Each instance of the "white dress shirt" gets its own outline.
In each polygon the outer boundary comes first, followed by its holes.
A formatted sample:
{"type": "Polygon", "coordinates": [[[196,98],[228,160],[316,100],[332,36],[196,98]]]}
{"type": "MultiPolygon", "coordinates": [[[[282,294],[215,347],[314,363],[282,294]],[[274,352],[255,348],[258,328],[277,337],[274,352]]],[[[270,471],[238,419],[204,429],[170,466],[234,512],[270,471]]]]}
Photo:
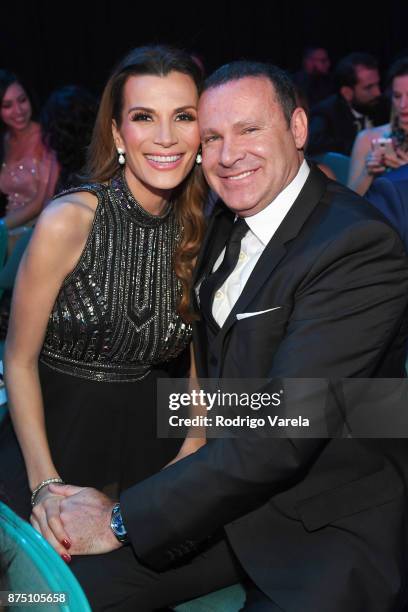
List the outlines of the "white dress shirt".
{"type": "MultiPolygon", "coordinates": [[[[309,175],[310,168],[304,160],[296,176],[276,198],[266,207],[255,215],[246,218],[249,230],[242,240],[239,258],[234,270],[215,294],[213,303],[212,312],[214,318],[220,327],[223,325],[241,293],[264,249],[273,236],[297,198],[309,175]]],[[[225,248],[214,264],[213,272],[218,268],[224,258],[225,248]]]]}

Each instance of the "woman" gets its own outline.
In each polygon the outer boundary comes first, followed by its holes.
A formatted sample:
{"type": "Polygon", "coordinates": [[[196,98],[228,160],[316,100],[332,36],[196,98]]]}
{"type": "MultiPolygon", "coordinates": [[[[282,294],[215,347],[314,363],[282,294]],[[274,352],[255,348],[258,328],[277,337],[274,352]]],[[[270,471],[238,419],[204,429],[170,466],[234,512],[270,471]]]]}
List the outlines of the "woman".
{"type": "Polygon", "coordinates": [[[1,152],[0,191],[7,196],[6,214],[2,221],[8,229],[11,236],[20,234],[38,216],[46,202],[54,193],[59,171],[58,165],[54,152],[43,143],[40,125],[33,118],[33,110],[32,103],[25,87],[17,76],[5,70],[0,70],[0,124],[1,152]]]}
{"type": "Polygon", "coordinates": [[[388,170],[394,169],[408,163],[408,56],[395,62],[389,71],[388,80],[391,86],[392,96],[392,109],[390,123],[374,128],[362,131],[356,139],[352,152],[348,186],[362,196],[366,193],[375,177],[388,170]]]}
{"type": "MultiPolygon", "coordinates": [[[[178,441],[156,439],[156,378],[166,376],[167,362],[180,354],[190,341],[189,312],[190,278],[204,227],[201,206],[204,195],[204,183],[198,162],[199,135],[197,123],[197,103],[201,83],[199,70],[189,56],[179,51],[161,47],[146,47],[132,51],[115,70],[103,93],[89,154],[88,173],[91,183],[64,193],[47,207],[39,219],[19,271],[14,294],[5,357],[6,380],[13,423],[25,461],[29,486],[35,493],[37,525],[44,534],[61,498],[51,494],[45,484],[50,478],[101,488],[113,495],[160,469],[177,454],[178,441]]],[[[193,451],[203,442],[187,438],[178,457],[193,451]]],[[[0,457],[0,465],[6,465],[8,481],[13,463],[0,457]]],[[[62,534],[54,546],[65,557],[62,534]]]]}

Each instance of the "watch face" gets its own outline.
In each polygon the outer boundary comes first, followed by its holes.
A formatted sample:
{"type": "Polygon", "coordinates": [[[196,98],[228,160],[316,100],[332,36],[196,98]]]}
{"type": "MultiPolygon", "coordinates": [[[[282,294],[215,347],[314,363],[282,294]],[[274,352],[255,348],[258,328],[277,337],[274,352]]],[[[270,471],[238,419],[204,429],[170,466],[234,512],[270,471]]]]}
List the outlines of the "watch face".
{"type": "Polygon", "coordinates": [[[122,518],[121,518],[120,514],[118,514],[113,518],[112,525],[117,535],[121,536],[125,536],[127,532],[123,524],[122,518]]]}
{"type": "Polygon", "coordinates": [[[111,520],[111,528],[118,539],[126,538],[127,532],[124,526],[120,510],[120,507],[115,507],[113,510],[111,520]]]}

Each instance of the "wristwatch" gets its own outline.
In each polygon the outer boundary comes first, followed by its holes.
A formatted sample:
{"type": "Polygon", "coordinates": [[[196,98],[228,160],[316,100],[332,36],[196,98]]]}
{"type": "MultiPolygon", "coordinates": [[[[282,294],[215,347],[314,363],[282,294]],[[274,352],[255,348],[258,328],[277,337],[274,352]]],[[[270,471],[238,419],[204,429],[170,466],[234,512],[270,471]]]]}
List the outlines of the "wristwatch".
{"type": "Polygon", "coordinates": [[[129,541],[127,531],[124,525],[122,517],[119,503],[116,503],[113,508],[112,511],[110,525],[111,529],[118,541],[126,545],[129,541]]]}

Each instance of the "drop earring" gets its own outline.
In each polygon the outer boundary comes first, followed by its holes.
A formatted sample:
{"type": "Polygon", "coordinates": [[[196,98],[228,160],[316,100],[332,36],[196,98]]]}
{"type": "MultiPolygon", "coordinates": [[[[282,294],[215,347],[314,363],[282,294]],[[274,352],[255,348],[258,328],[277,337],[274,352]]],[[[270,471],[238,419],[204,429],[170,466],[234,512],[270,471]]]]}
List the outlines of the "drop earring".
{"type": "Polygon", "coordinates": [[[119,147],[117,147],[118,159],[119,164],[122,166],[125,164],[125,152],[123,148],[119,147]]]}
{"type": "Polygon", "coordinates": [[[196,162],[197,164],[201,164],[202,162],[202,156],[201,151],[199,151],[196,156],[196,162]]]}

